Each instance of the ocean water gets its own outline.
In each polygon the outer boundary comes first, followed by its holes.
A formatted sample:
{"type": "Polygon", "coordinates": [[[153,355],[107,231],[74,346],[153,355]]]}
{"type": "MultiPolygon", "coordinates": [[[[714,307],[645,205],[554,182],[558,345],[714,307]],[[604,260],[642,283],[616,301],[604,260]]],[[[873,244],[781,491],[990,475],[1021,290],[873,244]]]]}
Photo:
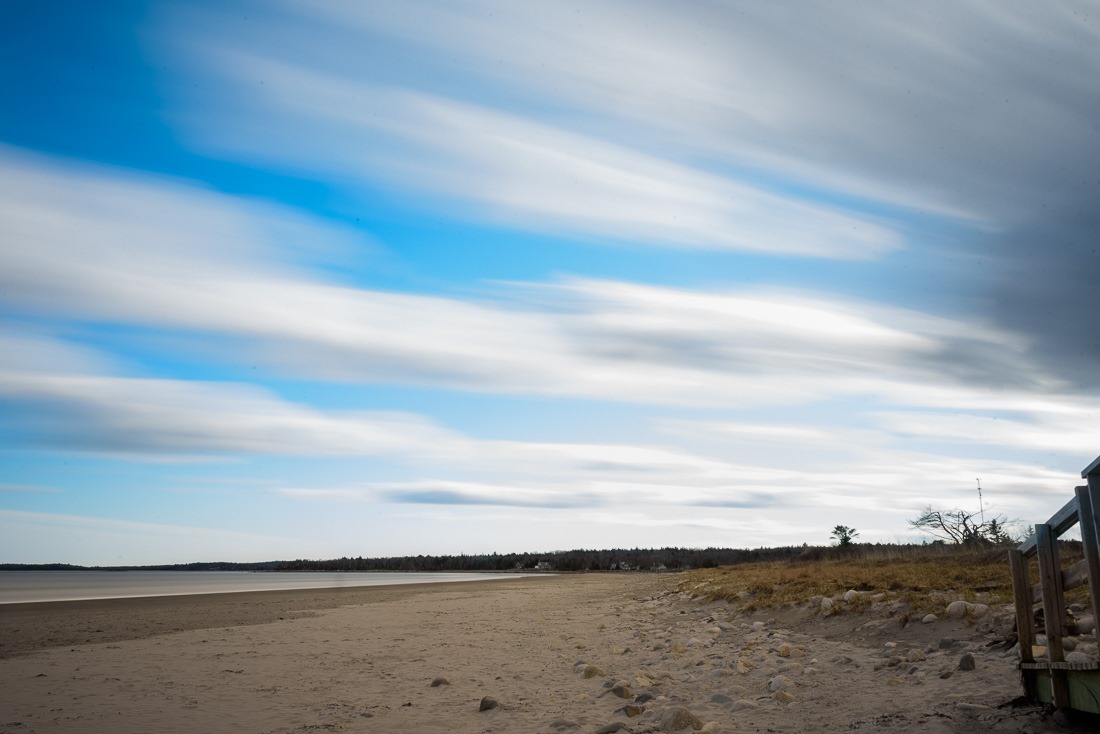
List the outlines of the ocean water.
{"type": "Polygon", "coordinates": [[[339,573],[315,572],[238,572],[167,571],[0,571],[0,604],[48,601],[61,601],[257,591],[353,587],[421,583],[435,583],[516,578],[531,574],[493,573],[449,573],[355,572],[339,573]]]}

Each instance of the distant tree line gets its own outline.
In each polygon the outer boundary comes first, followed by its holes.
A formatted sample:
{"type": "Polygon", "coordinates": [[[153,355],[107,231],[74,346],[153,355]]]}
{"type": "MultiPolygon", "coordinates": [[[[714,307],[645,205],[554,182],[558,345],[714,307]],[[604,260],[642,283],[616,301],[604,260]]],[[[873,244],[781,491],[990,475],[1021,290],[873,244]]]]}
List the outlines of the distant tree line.
{"type": "Polygon", "coordinates": [[[688,548],[575,550],[535,553],[428,555],[377,558],[349,557],[327,560],[298,560],[279,563],[277,570],[288,571],[320,570],[325,571],[525,571],[548,568],[557,572],[679,570],[794,558],[806,550],[806,546],[789,546],[776,548],[744,549],[717,548],[695,549],[688,548]]]}

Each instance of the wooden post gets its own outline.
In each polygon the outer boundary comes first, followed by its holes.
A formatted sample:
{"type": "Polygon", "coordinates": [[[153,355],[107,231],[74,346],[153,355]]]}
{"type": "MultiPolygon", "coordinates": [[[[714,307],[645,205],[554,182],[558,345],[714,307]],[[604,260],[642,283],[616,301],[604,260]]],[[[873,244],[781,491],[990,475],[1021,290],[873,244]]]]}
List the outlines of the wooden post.
{"type": "MultiPolygon", "coordinates": [[[[1035,640],[1032,591],[1028,569],[1027,555],[1014,548],[1009,550],[1009,562],[1014,593],[1015,609],[1021,663],[1030,663],[1034,661],[1033,648],[1035,640]]],[[[1031,670],[1021,670],[1021,678],[1025,697],[1032,700],[1038,699],[1035,685],[1036,681],[1036,673],[1031,670]]]]}
{"type": "MultiPolygon", "coordinates": [[[[1100,613],[1100,477],[1088,476],[1088,487],[1076,487],[1075,491],[1078,499],[1083,552],[1088,574],[1089,592],[1094,616],[1100,613]]],[[[1100,644],[1100,625],[1094,632],[1100,644]]]]}
{"type": "Polygon", "coordinates": [[[1032,647],[1035,642],[1034,620],[1032,612],[1033,600],[1026,556],[1015,548],[1008,552],[1014,593],[1015,607],[1021,662],[1034,662],[1032,647]]]}
{"type": "MultiPolygon", "coordinates": [[[[1064,649],[1062,643],[1065,609],[1064,597],[1056,536],[1049,524],[1037,524],[1035,528],[1036,544],[1042,593],[1049,663],[1064,662],[1064,649]]],[[[1069,705],[1068,681],[1064,670],[1050,669],[1053,703],[1056,708],[1063,708],[1069,705]]]]}

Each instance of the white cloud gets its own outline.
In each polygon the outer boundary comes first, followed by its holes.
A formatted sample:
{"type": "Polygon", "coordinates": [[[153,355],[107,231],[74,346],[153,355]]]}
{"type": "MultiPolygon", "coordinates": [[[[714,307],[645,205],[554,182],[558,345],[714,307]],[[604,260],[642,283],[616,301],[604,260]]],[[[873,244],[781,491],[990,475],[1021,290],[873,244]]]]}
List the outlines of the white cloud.
{"type": "Polygon", "coordinates": [[[220,149],[226,146],[267,164],[288,165],[308,174],[332,175],[347,183],[395,185],[425,196],[457,217],[477,218],[534,230],[641,243],[708,249],[718,248],[825,257],[872,257],[901,245],[899,235],[876,221],[822,205],[805,202],[591,136],[569,132],[522,116],[440,96],[337,79],[266,59],[234,52],[206,50],[217,69],[232,69],[240,89],[234,106],[248,99],[253,107],[246,112],[205,112],[193,122],[204,145],[220,149]],[[257,132],[234,123],[249,114],[277,121],[268,132],[257,132]],[[263,78],[263,85],[248,83],[263,78]]]}
{"type": "MultiPolygon", "coordinates": [[[[1070,2],[1036,8],[1007,8],[982,2],[941,2],[906,9],[803,7],[796,12],[751,2],[694,8],[688,14],[676,3],[584,2],[534,6],[488,1],[465,3],[414,2],[310,5],[286,2],[279,19],[250,16],[246,35],[236,14],[183,13],[163,24],[168,37],[186,36],[176,62],[186,66],[181,79],[203,79],[197,99],[209,124],[192,114],[185,125],[206,150],[229,156],[264,155],[332,160],[331,142],[352,156],[380,145],[371,134],[382,124],[438,134],[424,146],[399,137],[401,154],[421,162],[451,134],[465,150],[447,153],[432,173],[477,184],[476,173],[488,174],[484,181],[518,184],[517,201],[494,199],[520,219],[534,214],[525,195],[557,180],[555,165],[535,151],[561,150],[560,163],[578,150],[569,136],[616,141],[638,153],[725,174],[742,186],[828,190],[871,201],[997,225],[1037,206],[1039,200],[1088,180],[1096,155],[1079,155],[1092,135],[1097,109],[1092,80],[1100,74],[1100,27],[1085,3],[1070,2]],[[501,117],[476,117],[483,127],[452,126],[421,111],[403,110],[382,87],[412,90],[420,99],[444,97],[512,117],[539,117],[562,135],[498,136],[501,117]],[[278,48],[280,67],[246,68],[217,56],[225,47],[252,55],[278,48]],[[264,128],[272,118],[293,129],[294,141],[275,141],[264,128]],[[324,92],[344,85],[336,115],[324,92]],[[298,111],[316,106],[324,117],[314,122],[298,111]],[[498,159],[509,152],[516,156],[514,166],[498,159]]],[[[606,194],[632,190],[618,185],[596,189],[606,194]]],[[[569,208],[553,211],[568,225],[569,208]]],[[[583,164],[577,191],[586,191],[583,164]]]]}

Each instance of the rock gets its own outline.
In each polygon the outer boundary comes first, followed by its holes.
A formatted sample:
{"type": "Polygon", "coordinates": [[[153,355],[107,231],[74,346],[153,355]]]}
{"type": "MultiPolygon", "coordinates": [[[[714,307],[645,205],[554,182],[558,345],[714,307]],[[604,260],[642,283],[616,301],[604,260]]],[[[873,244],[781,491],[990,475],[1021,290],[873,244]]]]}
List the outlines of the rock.
{"type": "Polygon", "coordinates": [[[709,634],[717,636],[721,635],[723,631],[721,627],[717,626],[714,626],[707,629],[706,632],[709,634]]]}
{"type": "Polygon", "coordinates": [[[764,631],[765,627],[765,623],[761,621],[757,621],[752,623],[751,627],[754,632],[760,632],[764,631]]]}
{"type": "Polygon", "coordinates": [[[1077,644],[1077,640],[1072,637],[1067,637],[1062,640],[1063,648],[1066,652],[1075,651],[1077,644]]]}
{"type": "Polygon", "coordinates": [[[778,656],[785,658],[800,658],[805,656],[805,652],[799,648],[788,643],[782,643],[777,650],[778,656]]]}
{"type": "Polygon", "coordinates": [[[769,693],[772,693],[795,686],[793,682],[790,678],[780,675],[774,677],[767,682],[767,689],[769,693]]]}
{"type": "Polygon", "coordinates": [[[569,730],[579,728],[580,725],[574,721],[562,718],[557,718],[548,723],[547,727],[558,732],[568,731],[569,730]]]}
{"type": "Polygon", "coordinates": [[[959,670],[968,671],[976,670],[976,662],[972,653],[967,652],[962,655],[959,661],[959,665],[958,666],[959,670]]]}
{"type": "Polygon", "coordinates": [[[491,697],[486,696],[481,699],[479,708],[479,712],[483,712],[489,710],[497,708],[499,704],[497,700],[491,697]]]}
{"type": "Polygon", "coordinates": [[[942,679],[947,679],[953,676],[953,671],[943,671],[945,672],[941,673],[939,677],[942,679]]]}
{"type": "Polygon", "coordinates": [[[623,684],[617,684],[610,689],[610,693],[620,698],[627,699],[631,698],[633,695],[629,688],[623,684]]]}
{"type": "Polygon", "coordinates": [[[657,713],[657,724],[660,729],[667,732],[678,732],[686,729],[699,730],[703,728],[704,722],[685,707],[681,706],[671,706],[657,713]]]}
{"type": "Polygon", "coordinates": [[[1088,655],[1079,651],[1073,651],[1066,654],[1065,658],[1065,662],[1070,663],[1085,663],[1085,664],[1093,662],[1093,659],[1088,655]]]}
{"type": "Polygon", "coordinates": [[[773,698],[780,703],[790,703],[796,700],[796,697],[788,691],[784,690],[776,691],[773,698]]]}
{"type": "Polygon", "coordinates": [[[750,661],[740,657],[736,662],[735,667],[736,672],[741,675],[746,675],[755,667],[750,661]]]}
{"type": "Polygon", "coordinates": [[[821,613],[827,616],[833,613],[835,605],[835,602],[829,597],[822,597],[820,604],[820,609],[821,613]]]}
{"type": "Polygon", "coordinates": [[[979,604],[967,604],[967,610],[975,617],[980,618],[985,616],[989,613],[990,609],[988,605],[977,603],[979,604]]]}
{"type": "Polygon", "coordinates": [[[843,596],[844,601],[850,603],[854,601],[859,599],[861,595],[859,591],[852,589],[846,592],[843,596]]]}
{"type": "Polygon", "coordinates": [[[654,695],[650,693],[643,693],[638,695],[634,698],[635,703],[641,704],[655,699],[654,695]]]}
{"type": "Polygon", "coordinates": [[[988,711],[991,709],[988,705],[966,702],[957,702],[956,708],[963,711],[977,712],[984,711],[988,711]]]}
{"type": "Polygon", "coordinates": [[[965,616],[967,609],[967,602],[959,600],[950,603],[945,610],[945,614],[949,617],[957,619],[965,616]]]}
{"type": "Polygon", "coordinates": [[[450,681],[444,677],[437,677],[432,680],[430,684],[431,687],[447,686],[451,685],[450,681]]]}
{"type": "Polygon", "coordinates": [[[617,711],[618,713],[622,713],[628,717],[632,718],[642,714],[646,711],[645,707],[635,704],[627,704],[617,711]]]}
{"type": "Polygon", "coordinates": [[[616,721],[604,725],[596,729],[596,734],[611,734],[622,730],[627,729],[627,725],[620,721],[616,721]]]}
{"type": "Polygon", "coordinates": [[[597,677],[602,677],[607,674],[597,666],[590,664],[585,664],[582,670],[582,677],[585,679],[589,679],[597,677]]]}
{"type": "Polygon", "coordinates": [[[900,665],[902,661],[901,657],[896,655],[891,657],[886,661],[886,665],[890,667],[896,667],[900,665]]]}
{"type": "Polygon", "coordinates": [[[1075,620],[1076,630],[1078,634],[1087,634],[1093,632],[1096,628],[1096,621],[1094,615],[1082,615],[1075,620]]]}
{"type": "Polygon", "coordinates": [[[929,624],[938,621],[938,617],[934,614],[931,613],[924,616],[921,621],[925,624],[929,624]]]}
{"type": "Polygon", "coordinates": [[[940,649],[943,650],[953,647],[957,644],[957,641],[951,638],[941,638],[938,644],[940,649]]]}
{"type": "Polygon", "coordinates": [[[1047,656],[1048,652],[1047,647],[1040,645],[1032,645],[1032,653],[1034,658],[1043,658],[1047,656]]]}
{"type": "Polygon", "coordinates": [[[713,694],[710,698],[711,702],[716,704],[723,705],[731,703],[734,700],[726,694],[719,692],[713,694]]]}
{"type": "Polygon", "coordinates": [[[730,708],[734,711],[749,709],[756,709],[760,706],[757,701],[750,699],[737,699],[730,708]]]}
{"type": "Polygon", "coordinates": [[[926,654],[922,650],[914,648],[908,651],[906,658],[908,662],[917,662],[926,660],[926,654]]]}

